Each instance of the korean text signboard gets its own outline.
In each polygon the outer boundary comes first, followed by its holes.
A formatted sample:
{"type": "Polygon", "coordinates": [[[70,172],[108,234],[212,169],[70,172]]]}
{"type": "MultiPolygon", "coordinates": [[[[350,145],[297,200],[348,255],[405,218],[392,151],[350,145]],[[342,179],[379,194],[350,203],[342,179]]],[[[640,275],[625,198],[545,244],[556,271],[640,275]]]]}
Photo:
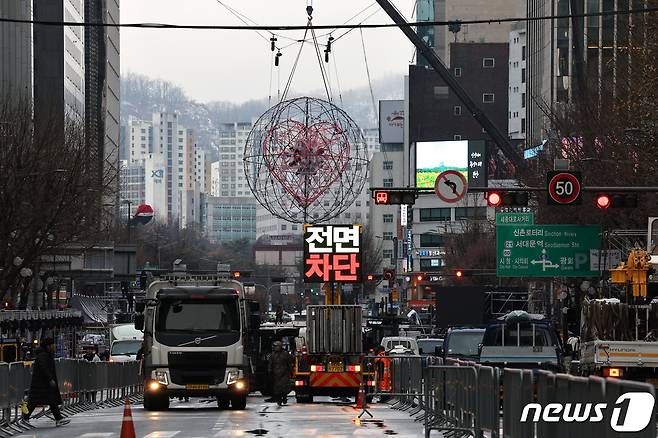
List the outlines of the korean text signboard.
{"type": "Polygon", "coordinates": [[[309,283],[333,282],[340,283],[352,283],[361,281],[361,225],[313,225],[307,224],[304,228],[304,282],[309,283]]]}
{"type": "Polygon", "coordinates": [[[496,220],[496,225],[534,225],[534,213],[529,213],[505,212],[503,213],[496,213],[495,222],[496,220]]]}
{"type": "Polygon", "coordinates": [[[591,277],[600,275],[594,259],[598,254],[601,241],[601,226],[591,225],[582,226],[574,225],[505,225],[496,227],[497,275],[503,277],[591,277]]]}
{"type": "Polygon", "coordinates": [[[475,140],[475,141],[468,141],[468,187],[485,187],[488,185],[487,172],[487,167],[486,146],[484,141],[475,140]]]}

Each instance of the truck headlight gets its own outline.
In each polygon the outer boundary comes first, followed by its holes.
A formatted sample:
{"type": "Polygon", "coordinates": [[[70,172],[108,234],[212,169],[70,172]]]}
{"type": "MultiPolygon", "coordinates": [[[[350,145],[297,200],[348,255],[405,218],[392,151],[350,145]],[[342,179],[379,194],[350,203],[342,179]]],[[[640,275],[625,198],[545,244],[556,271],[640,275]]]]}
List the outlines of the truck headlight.
{"type": "Polygon", "coordinates": [[[239,371],[235,370],[231,371],[229,371],[227,375],[227,385],[230,385],[238,381],[239,377],[239,371]]]}
{"type": "Polygon", "coordinates": [[[153,378],[158,382],[164,385],[168,385],[168,377],[166,372],[164,371],[155,371],[154,374],[153,378]]]}

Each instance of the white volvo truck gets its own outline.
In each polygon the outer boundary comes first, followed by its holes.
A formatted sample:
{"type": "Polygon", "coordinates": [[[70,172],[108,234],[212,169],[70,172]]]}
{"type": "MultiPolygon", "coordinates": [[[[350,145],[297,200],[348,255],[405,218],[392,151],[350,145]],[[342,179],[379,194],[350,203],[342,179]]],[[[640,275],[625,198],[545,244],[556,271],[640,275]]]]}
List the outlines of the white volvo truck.
{"type": "Polygon", "coordinates": [[[245,409],[249,389],[250,360],[246,356],[245,344],[249,341],[249,326],[261,322],[251,320],[249,301],[245,300],[243,285],[227,276],[216,275],[206,276],[182,275],[162,277],[149,285],[144,303],[138,303],[135,327],[144,331],[143,372],[145,378],[144,387],[144,407],[148,410],[164,410],[168,408],[170,397],[216,396],[219,408],[245,409]]]}

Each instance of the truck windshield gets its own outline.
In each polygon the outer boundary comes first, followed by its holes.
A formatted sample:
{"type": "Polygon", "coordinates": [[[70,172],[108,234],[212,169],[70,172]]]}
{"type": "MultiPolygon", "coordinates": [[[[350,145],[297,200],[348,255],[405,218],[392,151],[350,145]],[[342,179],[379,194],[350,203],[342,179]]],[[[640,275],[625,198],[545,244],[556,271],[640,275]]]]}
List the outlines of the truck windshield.
{"type": "Polygon", "coordinates": [[[236,300],[177,300],[175,301],[162,301],[159,306],[156,321],[156,331],[163,331],[187,332],[191,331],[206,332],[223,332],[239,330],[239,314],[236,300]]]}
{"type": "Polygon", "coordinates": [[[116,341],[112,344],[111,349],[111,355],[115,356],[118,355],[137,355],[138,350],[142,347],[142,341],[130,341],[116,341]]]}
{"type": "Polygon", "coordinates": [[[482,342],[484,332],[478,332],[454,332],[450,334],[448,344],[448,354],[452,355],[477,356],[479,344],[482,342]]]}
{"type": "Polygon", "coordinates": [[[417,341],[419,348],[420,354],[434,354],[437,347],[441,346],[443,340],[439,339],[418,339],[417,341]]]}

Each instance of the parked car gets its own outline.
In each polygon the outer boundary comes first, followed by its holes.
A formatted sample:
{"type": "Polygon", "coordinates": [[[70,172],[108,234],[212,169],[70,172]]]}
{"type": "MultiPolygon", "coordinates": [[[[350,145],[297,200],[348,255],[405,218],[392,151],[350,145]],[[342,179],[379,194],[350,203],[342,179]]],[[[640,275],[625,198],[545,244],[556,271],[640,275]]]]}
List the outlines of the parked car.
{"type": "Polygon", "coordinates": [[[384,337],[381,342],[381,346],[384,347],[385,351],[388,352],[399,346],[412,351],[414,355],[419,355],[419,348],[416,339],[409,337],[384,337]]]}

